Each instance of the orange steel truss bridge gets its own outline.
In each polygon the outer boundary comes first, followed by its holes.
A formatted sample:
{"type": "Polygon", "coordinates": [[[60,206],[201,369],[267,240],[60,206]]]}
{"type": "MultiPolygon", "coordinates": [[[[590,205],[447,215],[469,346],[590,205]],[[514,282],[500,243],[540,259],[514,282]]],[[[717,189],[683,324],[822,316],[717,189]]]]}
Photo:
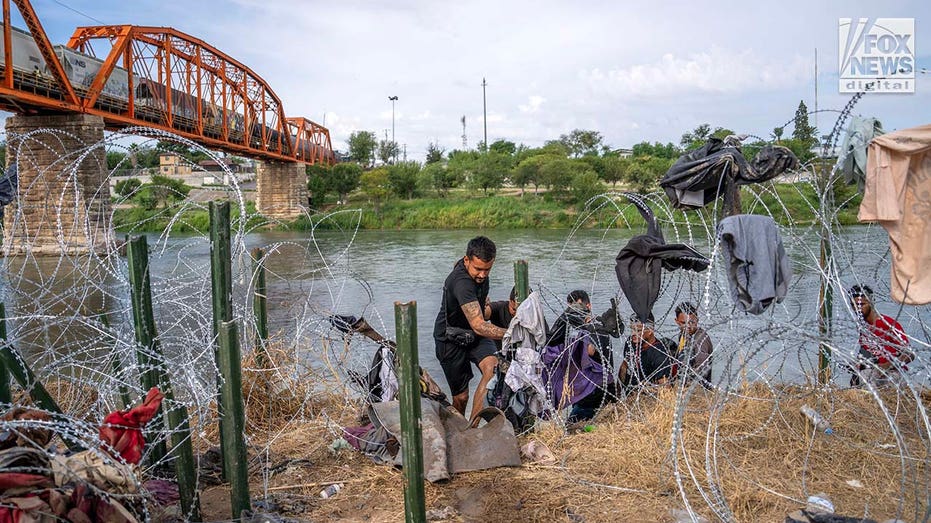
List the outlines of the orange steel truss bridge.
{"type": "Polygon", "coordinates": [[[112,25],[77,28],[65,46],[51,44],[28,0],[1,0],[3,13],[2,60],[0,64],[0,109],[24,115],[43,114],[84,113],[103,117],[107,129],[114,130],[134,126],[145,126],[172,132],[210,148],[262,160],[332,164],[335,160],[328,129],[308,119],[287,117],[281,101],[266,82],[249,68],[203,41],[170,28],[112,25]],[[13,27],[10,22],[10,2],[18,8],[29,32],[13,27]],[[111,46],[108,56],[98,58],[90,44],[105,41],[111,46]]]}

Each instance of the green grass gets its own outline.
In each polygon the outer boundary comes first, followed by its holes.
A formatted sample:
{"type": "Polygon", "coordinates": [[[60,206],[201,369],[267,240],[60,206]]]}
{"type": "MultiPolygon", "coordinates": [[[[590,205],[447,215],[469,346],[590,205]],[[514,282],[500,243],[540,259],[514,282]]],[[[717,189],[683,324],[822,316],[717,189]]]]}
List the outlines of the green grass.
{"type": "MultiPolygon", "coordinates": [[[[153,232],[163,232],[171,225],[171,233],[195,233],[206,234],[209,229],[209,215],[205,204],[203,207],[190,205],[186,207],[174,206],[160,209],[150,210],[137,206],[131,208],[114,210],[113,225],[115,230],[128,233],[153,232]]],[[[247,228],[253,228],[262,224],[265,220],[262,216],[257,214],[254,202],[246,202],[246,212],[248,217],[247,228]]],[[[239,206],[231,203],[231,219],[234,223],[240,216],[239,206]]]]}

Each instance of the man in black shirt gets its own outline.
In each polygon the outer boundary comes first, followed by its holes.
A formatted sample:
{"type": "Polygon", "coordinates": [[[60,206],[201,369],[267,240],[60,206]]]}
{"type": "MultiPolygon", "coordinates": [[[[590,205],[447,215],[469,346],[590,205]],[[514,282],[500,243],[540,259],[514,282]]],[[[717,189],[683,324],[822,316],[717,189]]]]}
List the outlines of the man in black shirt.
{"type": "Polygon", "coordinates": [[[654,331],[654,322],[652,316],[646,321],[642,321],[635,313],[630,319],[630,325],[631,335],[627,340],[624,347],[624,360],[621,365],[618,376],[618,382],[628,390],[634,389],[639,386],[664,384],[669,380],[672,364],[672,360],[670,356],[676,348],[675,342],[667,338],[657,337],[654,331]]]}
{"type": "Polygon", "coordinates": [[[490,239],[480,236],[470,240],[464,257],[458,261],[444,283],[442,302],[435,322],[434,335],[437,357],[442,367],[451,391],[454,407],[464,415],[468,400],[469,382],[473,376],[470,361],[478,367],[482,375],[475,393],[470,419],[482,409],[488,382],[494,374],[497,364],[495,340],[501,340],[506,329],[493,325],[489,320],[491,313],[488,277],[496,257],[496,246],[490,239]]]}

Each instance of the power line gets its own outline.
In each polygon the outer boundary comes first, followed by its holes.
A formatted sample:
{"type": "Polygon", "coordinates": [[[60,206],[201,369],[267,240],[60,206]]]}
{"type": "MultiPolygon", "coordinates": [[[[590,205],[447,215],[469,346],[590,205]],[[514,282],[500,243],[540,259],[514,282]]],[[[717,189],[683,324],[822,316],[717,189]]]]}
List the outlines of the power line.
{"type": "Polygon", "coordinates": [[[96,22],[101,25],[106,25],[104,22],[89,15],[65,4],[58,0],[52,0],[57,4],[71,11],[87,18],[96,22]]]}

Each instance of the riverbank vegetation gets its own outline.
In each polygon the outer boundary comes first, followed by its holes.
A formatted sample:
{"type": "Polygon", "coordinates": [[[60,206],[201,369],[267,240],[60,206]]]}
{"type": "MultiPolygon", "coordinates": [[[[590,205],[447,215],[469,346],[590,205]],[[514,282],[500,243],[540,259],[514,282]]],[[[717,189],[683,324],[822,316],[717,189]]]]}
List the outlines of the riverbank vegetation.
{"type": "MultiPolygon", "coordinates": [[[[682,135],[679,144],[642,142],[629,149],[610,148],[598,131],[577,129],[535,148],[503,139],[472,149],[446,151],[437,144],[428,144],[424,163],[400,160],[397,144],[377,140],[373,132],[359,131],[350,135],[348,159],[332,167],[316,165],[306,167],[309,199],[313,212],[290,223],[274,223],[271,227],[293,229],[360,227],[364,229],[553,228],[621,226],[639,221],[636,210],[621,203],[622,216],[618,217],[618,207],[597,196],[628,191],[645,194],[659,190],[658,181],[681,155],[702,146],[709,138],[722,138],[735,133],[731,129],[704,124],[682,135]]],[[[804,164],[799,170],[774,181],[742,187],[743,212],[771,215],[780,224],[808,224],[817,222],[821,206],[813,179],[832,168],[834,159],[814,159],[815,129],[807,123],[807,109],[801,103],[793,136],[783,138],[783,128],[773,129],[772,142],[790,148],[804,164]]],[[[158,231],[170,225],[174,232],[188,232],[207,222],[205,211],[190,207],[180,219],[173,220],[167,209],[183,200],[189,190],[179,182],[157,177],[149,184],[133,183],[132,179],[120,183],[115,189],[130,205],[115,212],[114,224],[119,230],[158,231]]],[[[836,183],[837,223],[855,224],[859,197],[855,188],[836,183]]],[[[697,221],[706,223],[718,213],[712,204],[702,211],[704,219],[693,213],[674,212],[672,219],[680,222],[697,221]]],[[[768,141],[747,139],[741,151],[749,159],[768,141]]],[[[259,225],[263,221],[257,216],[253,223],[259,225]]]]}

